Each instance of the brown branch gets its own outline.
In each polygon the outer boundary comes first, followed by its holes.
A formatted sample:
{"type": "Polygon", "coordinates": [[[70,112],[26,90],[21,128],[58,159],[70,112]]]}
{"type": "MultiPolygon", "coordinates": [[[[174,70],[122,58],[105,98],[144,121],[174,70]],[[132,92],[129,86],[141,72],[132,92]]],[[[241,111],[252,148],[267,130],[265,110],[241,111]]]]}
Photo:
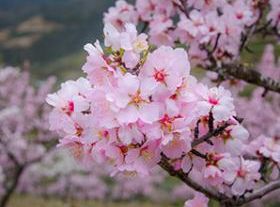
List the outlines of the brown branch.
{"type": "Polygon", "coordinates": [[[215,52],[218,46],[219,40],[221,36],[221,32],[220,34],[219,32],[216,38],[215,43],[213,49],[208,53],[213,54],[215,52]]]}
{"type": "Polygon", "coordinates": [[[19,167],[18,166],[13,177],[13,179],[11,183],[7,188],[7,189],[3,195],[0,200],[0,207],[5,207],[7,204],[10,198],[16,189],[21,176],[25,168],[22,166],[19,167]]]}
{"type": "Polygon", "coordinates": [[[189,17],[189,12],[187,0],[179,0],[182,6],[183,7],[181,7],[183,12],[188,19],[189,17]]]}
{"type": "MultiPolygon", "coordinates": [[[[280,188],[280,180],[272,182],[261,188],[256,190],[249,194],[244,195],[237,197],[229,197],[211,189],[206,188],[199,184],[189,177],[189,173],[185,173],[181,170],[175,170],[170,163],[168,158],[163,154],[161,154],[161,161],[158,163],[160,167],[166,171],[172,176],[174,176],[178,178],[186,184],[195,190],[202,193],[208,197],[216,200],[221,203],[222,206],[231,207],[240,206],[250,202],[257,199],[260,199],[267,194],[271,192],[280,188]]],[[[225,130],[230,124],[226,123],[221,126],[217,128],[196,140],[192,144],[193,148],[201,143],[209,141],[210,138],[217,136],[225,130]]],[[[202,157],[200,158],[206,159],[207,157],[198,151],[192,148],[191,152],[197,156],[202,157]]]]}
{"type": "Polygon", "coordinates": [[[280,180],[278,180],[270,183],[263,187],[254,191],[252,192],[254,193],[249,194],[243,198],[239,198],[235,203],[235,205],[240,206],[247,203],[257,199],[260,199],[269,193],[276,190],[280,188],[280,180]]]}
{"type": "Polygon", "coordinates": [[[222,76],[226,78],[230,78],[227,76],[230,76],[236,79],[239,79],[251,84],[262,87],[269,91],[273,91],[279,93],[280,93],[280,82],[277,81],[269,77],[264,76],[259,72],[251,68],[245,67],[244,65],[240,64],[226,64],[221,67],[211,66],[203,69],[210,71],[215,72],[222,76]]]}
{"type": "Polygon", "coordinates": [[[185,9],[184,6],[183,6],[181,1],[180,0],[176,1],[178,0],[173,0],[172,2],[174,6],[176,6],[181,12],[185,13],[185,9]]]}
{"type": "Polygon", "coordinates": [[[211,189],[206,188],[202,186],[189,177],[188,173],[185,173],[181,170],[175,170],[171,164],[170,165],[169,160],[163,153],[162,155],[160,163],[159,161],[159,166],[171,175],[176,177],[195,190],[202,193],[208,197],[212,199],[214,199],[221,203],[222,206],[230,207],[241,206],[254,200],[259,199],[271,192],[276,190],[280,188],[280,180],[272,182],[261,188],[256,190],[251,193],[244,196],[241,196],[237,198],[233,197],[229,197],[211,189]]]}
{"type": "Polygon", "coordinates": [[[241,43],[239,47],[239,48],[240,53],[243,49],[244,48],[245,48],[250,38],[254,35],[254,31],[256,30],[257,23],[256,23],[250,28],[249,28],[248,32],[246,34],[242,34],[241,43]]]}
{"type": "Polygon", "coordinates": [[[173,167],[169,162],[167,157],[163,155],[162,156],[160,163],[159,161],[159,166],[166,171],[172,176],[174,176],[180,179],[181,180],[186,184],[195,190],[204,194],[208,197],[214,199],[218,201],[221,201],[228,198],[219,193],[209,189],[205,188],[197,183],[181,170],[176,171],[173,167]]]}
{"type": "Polygon", "coordinates": [[[205,160],[207,159],[207,155],[203,154],[198,151],[194,149],[192,149],[191,152],[192,153],[197,156],[205,160]]]}
{"type": "MultiPolygon", "coordinates": [[[[224,206],[230,207],[231,206],[240,206],[247,203],[257,199],[260,199],[267,194],[271,192],[280,188],[280,181],[274,181],[259,189],[258,189],[247,195],[236,198],[230,198],[226,197],[226,196],[203,187],[187,176],[189,175],[180,170],[174,170],[167,157],[163,155],[159,165],[171,175],[177,177],[193,189],[202,193],[209,197],[218,201],[224,206]]],[[[223,77],[227,78],[231,77],[232,78],[239,79],[257,86],[263,87],[267,91],[272,91],[280,93],[280,82],[268,77],[264,77],[261,73],[251,68],[248,68],[243,65],[239,64],[228,64],[221,67],[217,67],[215,63],[214,65],[203,69],[205,69],[217,73],[223,77]]],[[[206,142],[213,137],[217,136],[223,132],[230,124],[226,123],[225,124],[209,132],[203,136],[197,139],[192,143],[192,148],[204,142],[206,142]]],[[[260,29],[257,29],[257,25],[261,18],[259,18],[257,22],[248,31],[241,44],[240,49],[241,50],[246,47],[246,43],[248,42],[248,38],[262,30],[267,28],[268,25],[266,25],[260,29]]],[[[180,0],[181,5],[177,5],[182,12],[188,17],[188,8],[186,0],[180,0]]],[[[198,156],[204,157],[204,155],[193,149],[191,152],[198,156]]],[[[217,38],[214,48],[216,49],[218,43],[219,38],[217,38]]],[[[279,38],[280,35],[278,32],[274,32],[279,38]]],[[[199,134],[198,133],[196,128],[196,130],[195,135],[199,134]]]]}
{"type": "Polygon", "coordinates": [[[206,142],[213,137],[215,137],[221,134],[230,124],[226,122],[227,123],[225,123],[219,127],[216,127],[218,128],[211,130],[213,131],[210,131],[206,134],[197,139],[195,139],[192,143],[192,148],[193,148],[200,144],[204,142],[206,142]]]}

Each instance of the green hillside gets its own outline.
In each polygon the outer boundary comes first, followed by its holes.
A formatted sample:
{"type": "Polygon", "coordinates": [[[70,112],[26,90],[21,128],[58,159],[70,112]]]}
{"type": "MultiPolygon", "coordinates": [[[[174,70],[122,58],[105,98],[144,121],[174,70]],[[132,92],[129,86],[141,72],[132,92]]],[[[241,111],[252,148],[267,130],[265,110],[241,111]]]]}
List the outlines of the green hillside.
{"type": "MultiPolygon", "coordinates": [[[[102,31],[102,19],[103,11],[106,11],[110,5],[113,5],[114,0],[99,1],[101,0],[9,0],[0,0],[0,61],[5,64],[10,65],[20,65],[25,61],[31,62],[32,72],[37,76],[42,77],[49,73],[61,75],[62,70],[66,70],[66,68],[61,68],[55,67],[56,71],[47,67],[60,62],[66,59],[73,58],[77,58],[77,61],[81,60],[80,56],[84,44],[88,42],[92,42],[99,37],[102,31]]],[[[72,66],[68,64],[67,70],[71,71],[75,70],[77,65],[81,65],[81,63],[72,66]]]]}

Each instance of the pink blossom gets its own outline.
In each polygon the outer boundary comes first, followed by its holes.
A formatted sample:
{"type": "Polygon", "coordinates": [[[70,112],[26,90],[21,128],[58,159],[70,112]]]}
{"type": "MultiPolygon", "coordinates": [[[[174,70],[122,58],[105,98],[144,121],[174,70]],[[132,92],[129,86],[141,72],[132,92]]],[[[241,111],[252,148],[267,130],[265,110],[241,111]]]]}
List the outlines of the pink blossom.
{"type": "Polygon", "coordinates": [[[195,195],[194,199],[186,201],[184,207],[207,207],[208,205],[209,199],[207,197],[200,193],[196,192],[195,195]]]}
{"type": "Polygon", "coordinates": [[[188,57],[183,49],[172,49],[171,47],[167,47],[163,46],[156,50],[148,56],[147,60],[140,72],[140,76],[143,80],[142,89],[146,91],[146,94],[150,95],[153,93],[174,93],[176,89],[182,85],[183,81],[189,74],[190,70],[190,66],[188,61],[188,57]],[[173,69],[176,68],[176,70],[173,69]]]}
{"type": "Polygon", "coordinates": [[[261,155],[267,158],[269,158],[278,163],[280,162],[280,152],[279,154],[280,144],[278,138],[279,137],[273,137],[273,138],[262,135],[261,135],[250,143],[251,144],[247,146],[247,151],[252,154],[255,155],[261,155]]]}
{"type": "Polygon", "coordinates": [[[122,164],[124,160],[124,155],[121,148],[112,144],[109,144],[105,141],[107,140],[102,140],[99,142],[92,148],[91,155],[94,159],[96,162],[100,163],[104,163],[104,162],[113,167],[116,167],[122,164]]]}
{"type": "Polygon", "coordinates": [[[260,179],[260,172],[259,174],[260,163],[256,161],[245,160],[242,158],[240,158],[240,160],[237,165],[235,170],[236,174],[236,178],[231,188],[233,194],[236,195],[240,195],[244,194],[247,189],[250,190],[251,188],[252,190],[255,185],[255,181],[260,179]]]}
{"type": "Polygon", "coordinates": [[[148,45],[146,41],[148,35],[144,34],[139,34],[141,35],[137,36],[137,31],[135,25],[131,24],[125,24],[125,29],[123,32],[119,32],[114,26],[110,24],[106,24],[104,28],[105,42],[105,46],[110,47],[111,47],[115,50],[119,50],[121,48],[125,50],[126,51],[134,50],[134,52],[139,53],[148,48],[148,45]]]}
{"type": "Polygon", "coordinates": [[[133,5],[127,3],[127,2],[123,0],[119,0],[115,2],[115,7],[111,7],[109,8],[107,13],[104,13],[104,22],[105,24],[110,23],[116,27],[119,31],[123,29],[126,23],[131,23],[136,24],[138,21],[138,14],[135,9],[133,5]]]}
{"type": "Polygon", "coordinates": [[[189,141],[187,138],[179,137],[174,136],[171,140],[165,140],[169,138],[166,137],[164,141],[163,139],[162,146],[162,150],[164,154],[168,157],[172,159],[179,158],[185,153],[187,153],[190,151],[191,147],[190,139],[189,141]]]}
{"type": "Polygon", "coordinates": [[[180,22],[178,24],[178,28],[179,28],[184,31],[185,31],[190,35],[195,38],[196,37],[199,35],[203,34],[207,31],[207,27],[205,25],[205,21],[203,17],[200,12],[196,10],[192,10],[192,11],[190,14],[190,19],[189,19],[182,15],[181,18],[182,18],[180,22]]]}
{"type": "Polygon", "coordinates": [[[112,67],[108,65],[108,59],[105,59],[103,50],[100,45],[99,41],[96,41],[94,45],[90,44],[85,44],[84,48],[88,53],[87,61],[82,68],[85,73],[87,73],[87,76],[93,85],[100,85],[106,83],[111,76],[113,76],[113,71],[112,67]]]}
{"type": "Polygon", "coordinates": [[[128,73],[126,75],[119,79],[119,85],[118,83],[119,88],[113,93],[108,93],[106,97],[108,101],[112,103],[112,110],[118,111],[117,119],[121,123],[131,123],[135,122],[139,119],[146,123],[151,123],[159,119],[160,105],[159,103],[150,102],[147,96],[141,94],[146,94],[146,92],[140,89],[140,83],[139,79],[135,76],[128,73]]]}
{"type": "Polygon", "coordinates": [[[245,2],[241,0],[236,0],[233,5],[229,5],[225,7],[225,11],[227,14],[228,15],[236,19],[234,20],[237,21],[238,24],[247,24],[251,21],[253,14],[251,10],[250,9],[249,5],[245,2]]]}
{"type": "Polygon", "coordinates": [[[225,153],[223,154],[213,153],[209,153],[205,169],[203,170],[204,177],[207,181],[210,184],[214,186],[218,186],[222,184],[222,183],[226,181],[227,182],[231,181],[234,177],[233,176],[235,175],[231,172],[234,165],[232,159],[231,160],[230,154],[225,153]]]}
{"type": "Polygon", "coordinates": [[[125,164],[124,165],[119,167],[120,172],[121,171],[130,171],[138,173],[141,175],[146,175],[149,173],[149,169],[157,164],[160,160],[160,152],[158,147],[159,143],[158,139],[153,141],[147,142],[140,148],[137,148],[129,150],[125,159],[125,164]]]}
{"type": "Polygon", "coordinates": [[[187,154],[182,160],[181,165],[182,170],[186,173],[190,172],[190,170],[191,170],[193,166],[191,157],[187,154]]]}
{"type": "Polygon", "coordinates": [[[49,104],[55,107],[60,113],[64,113],[70,116],[71,115],[75,112],[80,112],[85,111],[89,108],[89,104],[85,97],[87,93],[87,91],[91,88],[90,83],[85,79],[81,78],[76,81],[69,81],[61,85],[61,90],[56,93],[49,95],[48,96],[46,100],[49,104]]]}
{"type": "Polygon", "coordinates": [[[166,17],[170,17],[174,11],[174,8],[173,3],[167,0],[137,0],[136,2],[136,6],[137,10],[140,15],[141,20],[145,21],[149,21],[153,19],[154,17],[153,13],[160,13],[160,14],[165,16],[166,17]]]}
{"type": "Polygon", "coordinates": [[[239,155],[243,153],[245,151],[246,145],[245,145],[248,140],[249,136],[249,132],[241,125],[237,124],[238,125],[232,126],[230,127],[225,130],[220,137],[221,139],[219,143],[221,145],[220,148],[226,150],[224,151],[229,152],[234,155],[239,155]]]}
{"type": "Polygon", "coordinates": [[[158,46],[164,45],[168,46],[172,46],[173,44],[173,39],[172,34],[169,30],[172,26],[172,22],[169,18],[168,20],[164,15],[157,15],[150,23],[151,29],[149,32],[150,37],[150,41],[154,44],[158,46]]]}
{"type": "Polygon", "coordinates": [[[197,88],[197,91],[198,95],[203,99],[198,103],[198,109],[200,115],[208,115],[210,111],[212,111],[214,119],[217,121],[224,121],[235,115],[233,102],[233,98],[231,96],[230,92],[226,90],[222,87],[207,89],[205,86],[201,85],[197,88]]]}

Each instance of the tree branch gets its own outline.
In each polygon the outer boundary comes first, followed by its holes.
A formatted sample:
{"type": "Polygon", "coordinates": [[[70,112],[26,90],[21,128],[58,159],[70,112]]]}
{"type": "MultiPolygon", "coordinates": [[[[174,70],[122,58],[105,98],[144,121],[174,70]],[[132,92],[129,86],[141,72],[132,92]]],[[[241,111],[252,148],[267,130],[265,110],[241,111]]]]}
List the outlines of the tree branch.
{"type": "Polygon", "coordinates": [[[239,79],[251,84],[265,88],[266,90],[273,91],[279,93],[280,93],[280,82],[277,81],[269,77],[264,76],[259,72],[251,68],[247,68],[241,64],[226,64],[221,67],[211,66],[203,69],[210,71],[218,73],[220,75],[224,76],[228,78],[227,76],[230,76],[236,79],[239,79]]]}
{"type": "Polygon", "coordinates": [[[160,163],[159,161],[159,166],[166,171],[172,176],[174,176],[180,179],[181,180],[186,184],[195,190],[204,194],[208,197],[216,200],[219,201],[226,199],[228,198],[219,193],[209,189],[207,189],[197,183],[181,170],[176,171],[173,167],[169,162],[167,157],[164,155],[163,154],[160,163]]]}
{"type": "Polygon", "coordinates": [[[223,205],[228,207],[233,206],[240,206],[250,202],[257,199],[260,199],[267,194],[280,188],[280,180],[272,182],[261,188],[256,190],[252,193],[244,196],[241,196],[237,198],[231,198],[212,190],[213,189],[208,189],[204,187],[197,183],[181,170],[175,170],[171,164],[169,162],[168,158],[164,155],[162,153],[161,161],[159,162],[159,166],[166,171],[172,176],[174,176],[178,178],[186,184],[195,190],[202,193],[208,197],[216,200],[222,204],[223,205]]]}
{"type": "Polygon", "coordinates": [[[216,127],[218,128],[211,130],[213,131],[210,131],[206,134],[197,139],[195,139],[192,143],[192,148],[193,148],[198,145],[202,143],[207,141],[213,137],[215,137],[221,134],[230,124],[226,122],[227,123],[225,123],[219,127],[216,127]]]}
{"type": "MultiPolygon", "coordinates": [[[[159,165],[171,175],[177,177],[193,189],[202,193],[209,197],[214,199],[220,202],[224,206],[240,206],[247,203],[257,199],[260,199],[267,194],[271,192],[280,188],[280,180],[272,182],[259,189],[256,190],[249,194],[244,195],[237,198],[230,198],[226,196],[205,188],[194,181],[187,176],[189,175],[180,170],[176,171],[169,162],[168,158],[162,154],[162,158],[159,165]]],[[[220,67],[219,68],[215,62],[212,66],[207,67],[203,69],[217,73],[223,77],[228,78],[232,78],[242,80],[246,82],[257,86],[262,87],[267,91],[271,91],[275,92],[280,93],[280,82],[269,77],[264,77],[261,73],[257,71],[252,68],[246,67],[239,63],[225,64],[220,67]]],[[[204,142],[206,142],[213,137],[217,136],[223,132],[230,124],[226,123],[225,124],[211,131],[199,138],[195,139],[192,144],[192,148],[204,142]]],[[[249,38],[253,35],[261,31],[266,30],[270,23],[270,22],[261,27],[257,30],[257,25],[260,21],[262,15],[260,15],[257,22],[248,30],[248,34],[245,35],[242,42],[240,46],[240,51],[245,48],[249,38]]],[[[188,8],[186,0],[180,0],[181,5],[177,5],[182,12],[188,17],[188,8]]],[[[197,156],[204,157],[204,155],[193,149],[192,153],[196,154],[197,156]]],[[[218,35],[213,51],[211,53],[216,49],[218,43],[219,37],[218,35]]],[[[274,35],[280,36],[278,32],[272,31],[274,35]]],[[[195,137],[198,133],[198,126],[195,132],[195,137]]],[[[262,11],[262,7],[260,7],[260,11],[262,11]]]]}
{"type": "Polygon", "coordinates": [[[182,6],[182,8],[181,6],[183,13],[184,11],[185,16],[189,18],[188,4],[186,0],[179,0],[182,6]]]}
{"type": "Polygon", "coordinates": [[[15,174],[11,183],[8,187],[4,194],[3,195],[0,200],[0,207],[5,207],[7,204],[9,200],[13,193],[16,189],[21,176],[25,168],[22,166],[19,167],[18,166],[15,172],[15,174]]]}
{"type": "Polygon", "coordinates": [[[254,191],[252,192],[254,193],[249,194],[243,198],[239,198],[235,204],[239,206],[252,201],[258,199],[260,199],[267,194],[280,188],[280,180],[278,180],[270,183],[263,187],[254,191]]]}
{"type": "MultiPolygon", "coordinates": [[[[280,180],[272,182],[259,189],[256,190],[249,194],[243,195],[239,197],[229,197],[211,189],[206,188],[199,184],[189,177],[189,173],[185,173],[181,170],[175,170],[170,163],[168,158],[163,154],[161,154],[161,161],[158,163],[160,167],[166,171],[172,176],[174,176],[178,178],[186,184],[195,190],[202,193],[208,197],[216,200],[224,206],[230,207],[239,206],[250,202],[257,199],[260,199],[267,194],[271,192],[280,188],[280,180]]],[[[194,147],[208,140],[213,137],[217,136],[225,130],[230,124],[226,123],[221,126],[215,129],[211,133],[210,131],[206,134],[193,142],[191,147],[194,147]]],[[[194,149],[192,149],[191,152],[196,155],[204,159],[207,157],[194,149]]]]}

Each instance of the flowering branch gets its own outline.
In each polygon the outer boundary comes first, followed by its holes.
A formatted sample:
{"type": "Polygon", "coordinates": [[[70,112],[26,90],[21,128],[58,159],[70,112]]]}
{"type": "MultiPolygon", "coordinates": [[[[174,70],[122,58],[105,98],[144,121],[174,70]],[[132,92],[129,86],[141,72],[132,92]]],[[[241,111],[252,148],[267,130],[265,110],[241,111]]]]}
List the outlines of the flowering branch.
{"type": "Polygon", "coordinates": [[[183,11],[186,16],[189,17],[188,4],[186,0],[179,0],[181,4],[181,5],[180,9],[181,7],[183,11]]]}
{"type": "MultiPolygon", "coordinates": [[[[266,143],[252,143],[248,141],[249,134],[236,116],[233,95],[222,86],[210,87],[196,80],[190,73],[191,66],[201,66],[207,70],[216,72],[221,80],[232,79],[242,80],[262,87],[266,90],[280,93],[280,83],[238,62],[242,50],[252,37],[263,16],[262,9],[268,4],[264,1],[250,2],[240,0],[221,3],[212,2],[205,4],[199,1],[178,0],[174,1],[167,0],[165,5],[156,1],[150,4],[141,5],[140,1],[134,6],[123,1],[118,1],[115,7],[104,15],[105,52],[99,42],[85,45],[85,49],[88,53],[87,61],[82,68],[88,77],[64,83],[58,92],[47,96],[47,101],[54,109],[50,120],[51,128],[61,134],[60,146],[69,148],[75,157],[82,161],[90,155],[90,160],[101,161],[112,166],[112,172],[128,172],[148,175],[151,168],[159,165],[171,175],[180,179],[186,184],[204,195],[196,196],[195,201],[187,201],[185,206],[189,207],[198,202],[205,206],[208,201],[205,195],[218,201],[225,206],[238,206],[261,195],[257,189],[269,175],[268,169],[273,168],[280,162],[273,146],[276,141],[271,139],[266,143]],[[138,34],[136,24],[145,22],[148,26],[147,34],[138,34]],[[245,155],[249,147],[254,148],[250,154],[255,155],[257,150],[259,155],[256,160],[247,159],[245,155]],[[184,48],[171,48],[178,43],[187,45],[188,54],[184,48]],[[191,179],[190,173],[197,173],[196,180],[191,179]],[[199,150],[195,147],[205,142],[211,145],[200,145],[199,150]],[[150,43],[156,46],[153,50],[150,43]],[[199,135],[200,130],[204,136],[199,135]]],[[[270,192],[271,187],[265,186],[261,193],[270,192]]],[[[275,19],[274,10],[265,17],[275,19]]]]}
{"type": "Polygon", "coordinates": [[[229,198],[224,195],[217,192],[215,192],[204,187],[195,182],[193,179],[189,178],[188,174],[185,173],[181,170],[175,170],[171,164],[169,163],[169,159],[163,154],[162,153],[161,158],[161,159],[159,163],[159,166],[166,171],[172,176],[174,176],[178,178],[191,187],[197,191],[202,193],[209,197],[218,201],[223,205],[228,206],[226,207],[233,206],[240,206],[250,202],[257,199],[261,199],[263,197],[267,194],[280,188],[280,181],[276,181],[272,182],[261,188],[256,190],[251,193],[247,195],[243,195],[236,198],[236,197],[229,198]]]}
{"type": "Polygon", "coordinates": [[[230,124],[226,123],[222,125],[223,126],[218,127],[212,131],[210,131],[206,134],[197,139],[196,139],[192,142],[192,146],[193,148],[198,145],[204,142],[206,142],[213,137],[215,137],[221,134],[230,124]]]}
{"type": "Polygon", "coordinates": [[[223,67],[219,67],[213,66],[215,67],[209,67],[203,68],[209,71],[212,71],[217,73],[223,77],[227,78],[232,77],[236,78],[234,79],[239,79],[255,85],[258,86],[262,87],[269,91],[273,91],[279,93],[280,93],[280,82],[276,81],[273,79],[269,77],[265,77],[259,72],[251,68],[245,67],[244,65],[240,64],[225,64],[221,66],[223,67]]]}
{"type": "MultiPolygon", "coordinates": [[[[218,67],[215,59],[213,55],[218,45],[218,43],[221,35],[220,32],[217,36],[214,47],[213,47],[212,51],[207,51],[209,60],[212,62],[212,65],[208,67],[201,67],[206,70],[211,71],[218,73],[222,77],[226,79],[230,77],[242,80],[249,83],[262,87],[267,91],[272,91],[280,93],[280,83],[273,79],[268,77],[263,76],[262,74],[252,68],[245,67],[244,65],[237,63],[228,64],[224,64],[220,67],[218,67]]],[[[257,25],[259,24],[262,17],[262,8],[268,4],[260,2],[259,8],[260,12],[259,16],[253,25],[250,26],[246,34],[243,34],[243,36],[240,47],[240,51],[247,45],[248,39],[259,32],[265,32],[265,34],[268,34],[267,28],[271,21],[268,21],[261,29],[257,29],[257,25]]],[[[179,9],[183,9],[183,13],[188,17],[188,13],[187,0],[180,0],[181,4],[179,9]]],[[[276,27],[271,27],[271,31],[273,31],[273,34],[278,34],[274,32],[276,27]]]]}
{"type": "Polygon", "coordinates": [[[212,198],[219,201],[225,199],[224,195],[220,194],[219,193],[209,189],[207,189],[197,183],[192,179],[188,177],[188,175],[181,170],[175,170],[171,164],[169,162],[168,158],[164,155],[162,153],[161,160],[159,163],[159,166],[166,171],[172,176],[174,176],[178,178],[191,187],[197,191],[198,191],[205,194],[206,195],[210,198],[212,198]]]}
{"type": "Polygon", "coordinates": [[[257,199],[261,199],[263,197],[267,194],[280,188],[280,182],[279,180],[270,183],[263,187],[254,191],[252,192],[254,193],[249,194],[243,198],[238,198],[236,204],[238,205],[242,205],[246,203],[250,202],[257,199]]]}

